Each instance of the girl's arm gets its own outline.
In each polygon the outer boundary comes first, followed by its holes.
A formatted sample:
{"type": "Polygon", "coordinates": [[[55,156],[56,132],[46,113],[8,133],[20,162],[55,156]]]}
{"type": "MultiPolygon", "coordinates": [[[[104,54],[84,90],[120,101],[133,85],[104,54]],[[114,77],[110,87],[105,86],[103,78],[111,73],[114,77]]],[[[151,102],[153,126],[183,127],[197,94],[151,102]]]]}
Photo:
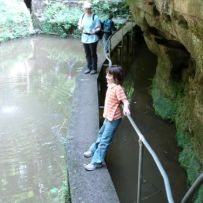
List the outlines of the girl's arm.
{"type": "Polygon", "coordinates": [[[121,101],[123,104],[123,113],[125,116],[129,114],[130,114],[129,105],[129,103],[125,94],[124,89],[120,86],[118,86],[116,93],[118,101],[121,101]]]}
{"type": "Polygon", "coordinates": [[[123,103],[123,112],[125,116],[130,114],[129,105],[129,103],[127,99],[126,99],[122,101],[123,103]]]}

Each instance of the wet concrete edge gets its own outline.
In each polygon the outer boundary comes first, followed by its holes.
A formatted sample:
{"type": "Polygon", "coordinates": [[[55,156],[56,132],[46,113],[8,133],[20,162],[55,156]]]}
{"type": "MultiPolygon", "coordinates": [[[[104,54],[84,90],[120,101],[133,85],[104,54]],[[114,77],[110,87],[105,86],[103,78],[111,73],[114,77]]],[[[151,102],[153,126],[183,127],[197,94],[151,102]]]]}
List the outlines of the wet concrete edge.
{"type": "MultiPolygon", "coordinates": [[[[85,75],[82,70],[77,79],[75,91],[74,91],[71,121],[69,128],[69,133],[67,147],[67,157],[69,184],[70,185],[71,201],[73,203],[118,203],[119,200],[112,181],[109,173],[106,167],[89,172],[85,171],[83,164],[87,163],[91,160],[84,158],[83,154],[88,148],[93,141],[95,141],[99,127],[99,116],[98,103],[97,80],[98,74],[94,75],[85,75]]],[[[104,61],[104,56],[102,60],[100,57],[99,67],[99,71],[104,61]]]]}

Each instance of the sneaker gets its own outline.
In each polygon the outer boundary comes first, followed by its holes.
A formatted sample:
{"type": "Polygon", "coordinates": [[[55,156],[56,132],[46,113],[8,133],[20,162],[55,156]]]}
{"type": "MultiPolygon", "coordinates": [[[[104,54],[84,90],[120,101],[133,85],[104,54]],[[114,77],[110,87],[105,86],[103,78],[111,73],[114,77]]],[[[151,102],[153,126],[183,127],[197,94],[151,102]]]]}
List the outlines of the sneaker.
{"type": "Polygon", "coordinates": [[[94,164],[88,163],[90,164],[84,165],[85,170],[90,171],[92,171],[102,167],[104,165],[100,164],[94,164]]]}
{"type": "Polygon", "coordinates": [[[88,150],[89,151],[84,152],[84,157],[89,158],[93,156],[93,155],[92,151],[88,150]]]}
{"type": "Polygon", "coordinates": [[[97,71],[95,70],[91,70],[90,74],[92,75],[97,73],[97,71]]]}
{"type": "Polygon", "coordinates": [[[92,70],[88,69],[84,71],[84,74],[87,74],[91,72],[91,71],[92,70]]]}

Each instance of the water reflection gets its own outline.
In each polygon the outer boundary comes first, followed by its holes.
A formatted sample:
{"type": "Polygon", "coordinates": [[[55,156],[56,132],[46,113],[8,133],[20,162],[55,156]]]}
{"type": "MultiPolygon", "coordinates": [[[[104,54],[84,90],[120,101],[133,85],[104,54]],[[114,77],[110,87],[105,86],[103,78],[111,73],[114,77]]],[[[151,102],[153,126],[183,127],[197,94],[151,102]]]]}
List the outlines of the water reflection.
{"type": "Polygon", "coordinates": [[[55,37],[40,36],[21,40],[11,41],[0,46],[0,202],[7,203],[30,202],[35,202],[39,203],[43,202],[65,202],[64,192],[66,193],[67,188],[65,144],[67,133],[73,93],[77,74],[81,69],[82,61],[84,58],[80,42],[69,39],[59,39],[55,37]]]}

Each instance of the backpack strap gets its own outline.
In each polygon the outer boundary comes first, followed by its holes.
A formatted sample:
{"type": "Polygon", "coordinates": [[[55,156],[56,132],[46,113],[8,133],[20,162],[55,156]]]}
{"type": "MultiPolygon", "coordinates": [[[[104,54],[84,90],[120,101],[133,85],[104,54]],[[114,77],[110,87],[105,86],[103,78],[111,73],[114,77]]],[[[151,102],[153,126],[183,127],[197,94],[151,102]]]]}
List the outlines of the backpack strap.
{"type": "Polygon", "coordinates": [[[94,13],[92,19],[93,17],[93,21],[94,21],[95,15],[94,13]]]}
{"type": "MultiPolygon", "coordinates": [[[[82,21],[85,15],[85,13],[83,13],[81,20],[82,21]]],[[[94,22],[95,15],[97,14],[93,14],[92,18],[94,22]]]]}
{"type": "Polygon", "coordinates": [[[81,20],[82,21],[84,17],[85,13],[83,13],[81,20]]]}
{"type": "Polygon", "coordinates": [[[80,25],[82,23],[85,13],[84,12],[80,20],[80,25]]]}

